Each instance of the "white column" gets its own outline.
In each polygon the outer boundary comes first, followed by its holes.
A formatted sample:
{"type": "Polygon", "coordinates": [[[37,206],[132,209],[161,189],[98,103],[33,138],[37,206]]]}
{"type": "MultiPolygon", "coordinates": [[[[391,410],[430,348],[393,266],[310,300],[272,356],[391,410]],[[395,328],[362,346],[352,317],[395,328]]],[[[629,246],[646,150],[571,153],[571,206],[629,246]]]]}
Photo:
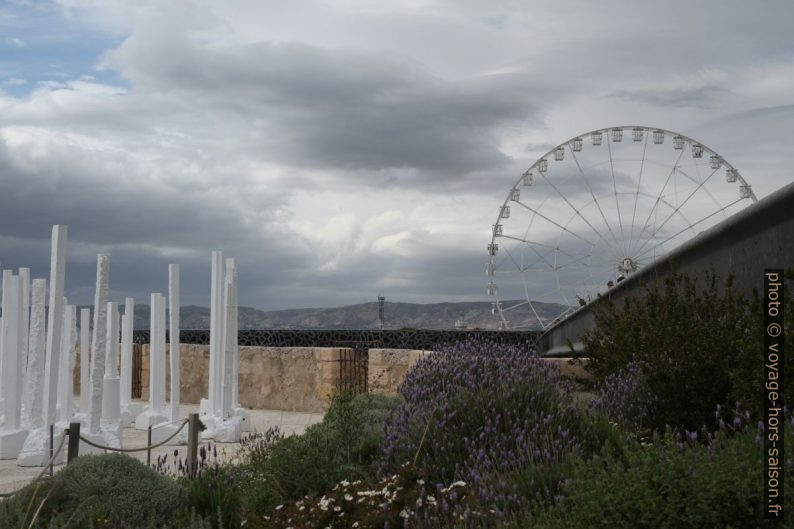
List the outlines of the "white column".
{"type": "Polygon", "coordinates": [[[122,323],[121,365],[121,388],[120,401],[123,406],[128,405],[131,401],[132,366],[133,344],[134,310],[134,299],[130,297],[125,299],[125,311],[122,323]]]}
{"type": "Polygon", "coordinates": [[[135,418],[135,429],[145,429],[169,420],[163,413],[164,399],[165,369],[164,356],[164,325],[165,309],[161,293],[152,293],[150,297],[150,327],[149,368],[149,407],[135,418]]]}
{"type": "Polygon", "coordinates": [[[224,327],[226,331],[224,335],[223,360],[223,385],[221,389],[221,418],[226,419],[231,415],[232,401],[232,379],[233,369],[232,348],[230,343],[231,335],[228,331],[232,324],[231,319],[233,315],[231,310],[232,296],[232,285],[230,281],[225,281],[224,296],[225,303],[224,306],[224,327]]]}
{"type": "Polygon", "coordinates": [[[223,330],[224,325],[223,316],[223,271],[224,265],[222,251],[212,251],[212,260],[211,298],[210,317],[210,362],[209,385],[209,412],[214,415],[220,415],[221,409],[221,390],[223,382],[223,351],[224,347],[223,330]]]}
{"type": "Polygon", "coordinates": [[[107,302],[107,326],[105,371],[103,380],[102,423],[109,428],[116,429],[120,419],[120,379],[118,371],[119,359],[119,315],[117,302],[107,302]]]}
{"type": "Polygon", "coordinates": [[[21,312],[20,285],[19,276],[3,273],[2,307],[3,317],[2,327],[3,347],[2,353],[3,359],[3,388],[5,395],[4,405],[5,403],[3,430],[15,430],[19,428],[21,419],[20,412],[21,400],[20,396],[21,390],[20,384],[21,366],[21,312]]]}
{"type": "Polygon", "coordinates": [[[74,330],[76,311],[76,306],[67,304],[64,298],[64,309],[62,333],[61,348],[61,363],[58,393],[58,401],[59,407],[58,420],[64,422],[68,422],[73,414],[73,366],[75,337],[74,330]]]}
{"type": "Polygon", "coordinates": [[[178,264],[169,264],[169,338],[171,379],[170,404],[170,417],[171,421],[177,421],[180,417],[180,305],[180,268],[178,264]]]}
{"type": "Polygon", "coordinates": [[[2,301],[3,315],[2,332],[3,336],[4,378],[4,386],[6,394],[5,403],[5,419],[3,425],[0,429],[0,459],[13,459],[18,456],[28,435],[28,431],[21,428],[21,409],[22,379],[22,310],[20,277],[15,275],[5,276],[2,301]]]}
{"type": "Polygon", "coordinates": [[[149,348],[149,407],[152,412],[160,413],[160,409],[156,405],[159,392],[157,385],[159,378],[158,374],[159,366],[157,355],[157,302],[159,294],[153,292],[150,296],[150,317],[149,348]]]}
{"type": "Polygon", "coordinates": [[[92,338],[93,350],[92,349],[89,395],[90,405],[88,425],[89,433],[98,434],[101,427],[102,395],[106,356],[107,316],[107,302],[109,283],[109,255],[99,254],[97,258],[97,267],[92,338]]]}
{"type": "MultiPolygon", "coordinates": [[[[4,352],[5,348],[5,332],[2,331],[4,318],[0,317],[0,415],[5,414],[5,403],[6,387],[8,375],[8,371],[5,365],[6,361],[4,352]]],[[[2,295],[5,296],[13,270],[2,270],[2,295]]],[[[3,315],[7,314],[4,306],[2,312],[3,315]]]]}
{"type": "Polygon", "coordinates": [[[166,301],[165,297],[161,293],[158,297],[157,315],[158,319],[158,351],[159,381],[158,385],[159,391],[158,399],[161,404],[161,408],[165,413],[166,401],[166,393],[165,389],[166,383],[166,363],[165,359],[166,343],[166,301]]]}
{"type": "Polygon", "coordinates": [[[90,342],[90,308],[83,308],[80,312],[80,407],[81,414],[87,414],[89,407],[89,388],[90,342]]]}
{"type": "Polygon", "coordinates": [[[47,324],[47,338],[44,386],[45,395],[44,402],[44,422],[43,426],[45,429],[55,422],[56,416],[58,371],[60,363],[60,349],[63,308],[63,299],[65,275],[66,250],[67,234],[68,230],[66,225],[55,225],[52,231],[49,302],[47,324]]]}
{"type": "MultiPolygon", "coordinates": [[[[21,306],[22,312],[22,364],[23,374],[21,380],[25,380],[27,371],[29,343],[28,341],[30,308],[30,268],[19,268],[18,274],[20,278],[21,306]]],[[[22,408],[24,414],[26,403],[23,397],[22,408]]]]}
{"type": "Polygon", "coordinates": [[[45,312],[46,286],[46,279],[34,279],[32,283],[32,301],[30,317],[28,345],[29,343],[28,366],[25,381],[25,388],[23,399],[25,403],[22,423],[31,429],[41,428],[43,424],[43,405],[44,389],[43,385],[46,348],[45,312]]]}
{"type": "Polygon", "coordinates": [[[239,388],[238,384],[239,364],[239,333],[238,310],[237,287],[237,270],[236,263],[234,258],[226,258],[226,269],[227,279],[231,285],[231,299],[229,303],[231,313],[229,317],[225,331],[227,343],[232,352],[232,360],[231,389],[232,393],[231,400],[233,409],[240,407],[239,400],[239,388]]]}

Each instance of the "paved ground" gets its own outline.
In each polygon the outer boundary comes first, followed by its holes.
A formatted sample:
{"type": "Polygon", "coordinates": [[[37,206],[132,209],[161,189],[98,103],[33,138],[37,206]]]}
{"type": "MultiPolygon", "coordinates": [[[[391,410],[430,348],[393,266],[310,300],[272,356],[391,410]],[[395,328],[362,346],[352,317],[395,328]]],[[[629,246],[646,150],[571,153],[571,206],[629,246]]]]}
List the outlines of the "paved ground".
{"type": "MultiPolygon", "coordinates": [[[[303,433],[308,426],[321,421],[324,414],[318,413],[311,413],[291,412],[275,410],[251,410],[251,419],[253,430],[261,432],[271,427],[277,426],[286,435],[303,433]]],[[[0,464],[0,493],[15,491],[41,472],[41,467],[18,467],[15,460],[2,460],[0,464]]],[[[147,432],[133,429],[124,429],[123,434],[123,448],[131,448],[146,446],[147,432]]],[[[174,460],[174,452],[177,451],[177,458],[185,459],[186,451],[186,446],[170,446],[166,445],[152,450],[151,460],[154,464],[159,456],[168,455],[167,461],[171,464],[174,460]]],[[[218,458],[226,460],[232,459],[236,453],[239,443],[217,443],[218,458]]],[[[198,406],[188,404],[180,406],[182,414],[186,417],[189,413],[198,411],[198,406]]],[[[145,462],[147,456],[146,451],[129,454],[145,462]]],[[[63,465],[55,465],[56,473],[63,465]]],[[[207,442],[202,442],[202,446],[207,446],[207,442]]]]}

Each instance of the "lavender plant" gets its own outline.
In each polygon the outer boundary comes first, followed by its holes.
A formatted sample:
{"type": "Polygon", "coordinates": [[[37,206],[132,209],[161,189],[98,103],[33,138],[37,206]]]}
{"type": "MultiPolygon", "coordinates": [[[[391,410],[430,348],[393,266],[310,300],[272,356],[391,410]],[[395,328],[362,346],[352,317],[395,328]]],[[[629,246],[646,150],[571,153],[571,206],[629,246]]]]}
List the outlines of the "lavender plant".
{"type": "Polygon", "coordinates": [[[565,462],[571,454],[585,455],[600,448],[603,436],[596,425],[597,420],[572,404],[569,384],[561,378],[555,366],[538,358],[530,348],[473,340],[445,347],[420,361],[408,374],[399,390],[404,399],[397,411],[386,423],[386,433],[382,446],[381,472],[392,473],[406,462],[415,465],[424,475],[429,488],[424,495],[429,495],[448,484],[461,481],[470,485],[474,502],[454,502],[430,513],[422,508],[423,502],[408,510],[408,521],[419,526],[434,525],[440,515],[453,519],[475,522],[502,520],[529,500],[554,501],[564,477],[565,462]]]}

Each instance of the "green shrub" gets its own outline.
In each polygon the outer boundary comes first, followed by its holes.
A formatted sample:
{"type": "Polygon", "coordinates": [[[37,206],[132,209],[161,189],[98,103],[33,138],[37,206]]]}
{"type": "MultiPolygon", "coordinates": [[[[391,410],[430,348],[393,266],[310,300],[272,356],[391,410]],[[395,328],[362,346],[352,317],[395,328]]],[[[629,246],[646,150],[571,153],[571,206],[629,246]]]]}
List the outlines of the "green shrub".
{"type": "MultiPolygon", "coordinates": [[[[576,529],[580,528],[629,529],[703,529],[724,528],[747,529],[783,526],[764,523],[763,449],[758,445],[755,431],[745,431],[728,440],[720,434],[710,448],[702,444],[689,443],[684,450],[673,434],[657,435],[652,445],[633,444],[620,456],[607,452],[588,461],[580,461],[573,472],[559,503],[534,511],[516,522],[515,527],[530,527],[534,529],[576,529]]],[[[794,474],[789,460],[785,486],[785,503],[790,506],[794,497],[792,478],[794,474]]],[[[792,453],[794,442],[791,428],[786,428],[785,439],[787,453],[792,453]]]]}
{"type": "Polygon", "coordinates": [[[82,455],[56,474],[53,478],[42,481],[40,485],[30,484],[18,494],[0,504],[0,527],[7,528],[26,527],[30,523],[37,508],[42,505],[33,527],[61,527],[69,521],[69,527],[132,527],[144,529],[149,528],[178,527],[182,519],[188,516],[182,508],[183,493],[181,488],[173,479],[159,474],[140,462],[126,455],[82,455]]]}
{"type": "Polygon", "coordinates": [[[200,516],[209,521],[210,526],[214,529],[239,527],[242,520],[241,509],[241,496],[239,487],[231,467],[215,464],[202,467],[195,476],[183,478],[179,480],[187,493],[187,502],[189,507],[200,516]]]}
{"type": "MultiPolygon", "coordinates": [[[[763,373],[763,353],[761,344],[762,318],[759,302],[749,301],[734,291],[728,279],[726,288],[720,288],[714,273],[707,274],[698,289],[698,279],[675,272],[661,284],[653,283],[646,285],[644,295],[618,304],[608,301],[596,304],[594,310],[597,328],[583,337],[590,361],[588,367],[597,384],[602,384],[607,377],[621,373],[631,362],[641,362],[647,389],[654,397],[640,426],[663,431],[665,424],[694,430],[705,424],[713,425],[713,404],[741,400],[742,406],[759,413],[761,405],[760,380],[763,373]]],[[[787,306],[787,343],[791,341],[791,331],[794,320],[794,304],[789,300],[787,306]]],[[[792,361],[785,368],[792,375],[792,361]]]]}
{"type": "Polygon", "coordinates": [[[368,480],[375,478],[374,462],[379,454],[378,448],[383,435],[383,426],[386,417],[396,407],[397,399],[369,394],[354,396],[348,392],[334,396],[330,407],[321,423],[310,426],[303,435],[290,436],[274,442],[271,436],[261,441],[267,445],[248,450],[249,461],[235,469],[235,480],[247,483],[243,501],[247,511],[261,514],[270,512],[278,505],[291,500],[296,500],[306,495],[319,495],[329,490],[342,479],[357,479],[368,480]]]}

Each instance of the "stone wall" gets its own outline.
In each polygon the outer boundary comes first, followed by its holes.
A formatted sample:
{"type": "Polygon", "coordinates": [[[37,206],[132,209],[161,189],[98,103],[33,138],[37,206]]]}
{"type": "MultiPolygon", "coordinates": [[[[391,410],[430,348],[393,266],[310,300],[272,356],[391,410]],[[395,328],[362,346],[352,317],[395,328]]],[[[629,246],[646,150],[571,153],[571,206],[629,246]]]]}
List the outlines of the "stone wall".
{"type": "MultiPolygon", "coordinates": [[[[310,412],[320,412],[325,410],[340,377],[340,348],[288,347],[262,347],[240,346],[239,375],[239,388],[240,404],[247,408],[310,412]]],[[[196,403],[207,396],[209,365],[209,349],[208,345],[182,344],[180,351],[180,401],[184,403],[196,403]]],[[[142,345],[142,400],[149,400],[149,345],[142,345]]],[[[166,347],[166,401],[170,394],[170,354],[166,347]]]]}
{"type": "MultiPolygon", "coordinates": [[[[246,408],[309,412],[322,412],[327,409],[331,396],[340,383],[342,348],[298,347],[264,347],[240,346],[239,379],[240,404],[246,408]]],[[[433,351],[397,349],[369,349],[368,386],[371,392],[394,396],[409,369],[420,359],[433,351]]],[[[209,364],[209,349],[208,345],[182,344],[180,359],[180,402],[195,404],[207,396],[209,364]]],[[[545,359],[557,364],[563,375],[575,378],[588,376],[582,367],[587,364],[584,358],[572,363],[566,358],[545,359]]],[[[142,345],[142,400],[149,399],[149,345],[142,345]]],[[[167,347],[166,352],[166,400],[170,399],[170,359],[167,347]]],[[[80,393],[80,373],[78,352],[74,376],[76,396],[80,393]]]]}
{"type": "Polygon", "coordinates": [[[398,386],[403,380],[407,372],[418,360],[431,352],[429,351],[398,349],[369,349],[368,372],[368,387],[370,391],[387,395],[396,395],[398,386]]]}

